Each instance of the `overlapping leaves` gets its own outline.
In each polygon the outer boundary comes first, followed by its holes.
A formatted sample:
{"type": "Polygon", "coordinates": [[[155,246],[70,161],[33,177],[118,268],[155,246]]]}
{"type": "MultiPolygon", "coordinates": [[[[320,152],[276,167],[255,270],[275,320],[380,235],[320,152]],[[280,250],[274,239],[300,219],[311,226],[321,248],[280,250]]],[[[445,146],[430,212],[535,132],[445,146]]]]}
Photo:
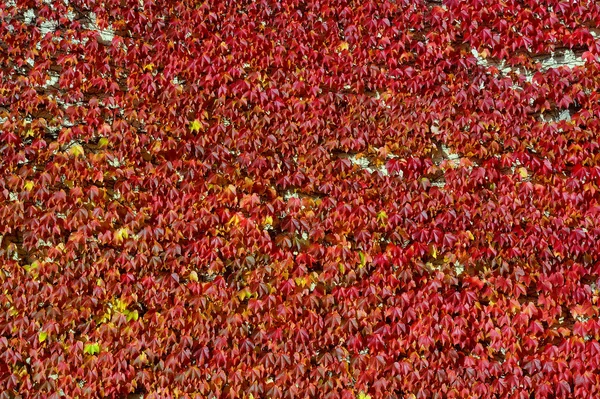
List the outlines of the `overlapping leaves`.
{"type": "Polygon", "coordinates": [[[300,397],[331,398],[594,397],[598,391],[599,328],[597,301],[600,201],[598,73],[598,6],[593,2],[391,2],[298,2],[14,1],[0,4],[0,244],[0,397],[122,397],[134,393],[152,397],[300,397]],[[572,54],[576,64],[546,64],[551,55],[572,54]]]}

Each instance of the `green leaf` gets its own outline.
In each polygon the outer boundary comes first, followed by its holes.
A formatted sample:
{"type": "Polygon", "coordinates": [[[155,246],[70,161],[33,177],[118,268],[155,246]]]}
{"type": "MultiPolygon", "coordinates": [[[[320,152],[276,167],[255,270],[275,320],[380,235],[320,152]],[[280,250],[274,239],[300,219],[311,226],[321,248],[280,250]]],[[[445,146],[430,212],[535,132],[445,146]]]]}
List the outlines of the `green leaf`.
{"type": "Polygon", "coordinates": [[[97,343],[93,343],[91,344],[86,344],[84,348],[84,353],[92,355],[96,354],[100,352],[100,345],[97,343]]]}
{"type": "Polygon", "coordinates": [[[360,253],[359,251],[360,263],[359,268],[363,268],[366,264],[366,259],[365,254],[361,251],[360,253]]]}
{"type": "Polygon", "coordinates": [[[38,336],[39,342],[42,343],[47,339],[48,335],[48,333],[44,331],[41,331],[38,336]]]}
{"type": "Polygon", "coordinates": [[[84,148],[79,144],[74,144],[68,149],[68,153],[77,157],[81,156],[85,154],[84,148]]]}

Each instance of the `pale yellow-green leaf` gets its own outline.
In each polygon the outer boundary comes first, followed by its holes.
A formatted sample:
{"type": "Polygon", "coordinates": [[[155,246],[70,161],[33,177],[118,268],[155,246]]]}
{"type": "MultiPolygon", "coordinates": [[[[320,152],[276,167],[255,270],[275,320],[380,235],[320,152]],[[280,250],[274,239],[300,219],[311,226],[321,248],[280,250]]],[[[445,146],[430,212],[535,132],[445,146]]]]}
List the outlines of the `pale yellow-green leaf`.
{"type": "Polygon", "coordinates": [[[105,137],[101,137],[98,143],[99,147],[105,147],[109,144],[109,140],[105,137]]]}
{"type": "Polygon", "coordinates": [[[371,399],[371,396],[370,395],[365,393],[361,391],[358,395],[357,398],[358,399],[371,399]]]}
{"type": "Polygon", "coordinates": [[[42,343],[47,339],[48,335],[48,333],[44,331],[41,331],[38,336],[39,342],[42,343]]]}
{"type": "Polygon", "coordinates": [[[69,148],[68,153],[72,155],[77,157],[81,156],[85,154],[85,152],[83,148],[80,144],[74,144],[69,148]]]}
{"type": "Polygon", "coordinates": [[[26,271],[29,272],[35,271],[39,266],[39,262],[38,261],[34,261],[29,265],[27,265],[23,266],[26,271]]]}
{"type": "Polygon", "coordinates": [[[189,280],[194,282],[198,282],[198,275],[196,271],[191,271],[189,274],[189,280]]]}
{"type": "Polygon", "coordinates": [[[125,310],[124,314],[126,315],[127,321],[128,321],[132,320],[137,321],[139,317],[138,311],[136,310],[131,311],[125,310]]]}

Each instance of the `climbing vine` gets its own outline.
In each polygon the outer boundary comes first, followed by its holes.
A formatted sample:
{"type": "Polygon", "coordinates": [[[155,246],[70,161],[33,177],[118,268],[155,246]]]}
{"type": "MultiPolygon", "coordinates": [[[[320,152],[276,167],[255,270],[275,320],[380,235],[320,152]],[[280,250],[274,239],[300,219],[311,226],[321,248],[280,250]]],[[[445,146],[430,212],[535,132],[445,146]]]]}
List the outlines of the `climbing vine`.
{"type": "Polygon", "coordinates": [[[561,398],[599,396],[600,151],[599,54],[600,3],[589,1],[311,1],[7,0],[0,7],[0,398],[122,398],[137,394],[149,398],[561,398]]]}

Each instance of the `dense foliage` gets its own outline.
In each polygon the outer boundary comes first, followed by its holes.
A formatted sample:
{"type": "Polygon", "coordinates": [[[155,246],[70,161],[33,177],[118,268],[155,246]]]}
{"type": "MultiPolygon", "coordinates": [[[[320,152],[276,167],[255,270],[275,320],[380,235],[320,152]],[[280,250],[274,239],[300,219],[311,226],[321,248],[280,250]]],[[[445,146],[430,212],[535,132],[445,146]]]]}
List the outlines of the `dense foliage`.
{"type": "Polygon", "coordinates": [[[600,67],[600,2],[487,0],[428,2],[407,0],[319,1],[4,0],[0,12],[0,398],[121,398],[133,393],[156,398],[587,398],[600,396],[600,326],[598,305],[600,257],[600,67]]]}

